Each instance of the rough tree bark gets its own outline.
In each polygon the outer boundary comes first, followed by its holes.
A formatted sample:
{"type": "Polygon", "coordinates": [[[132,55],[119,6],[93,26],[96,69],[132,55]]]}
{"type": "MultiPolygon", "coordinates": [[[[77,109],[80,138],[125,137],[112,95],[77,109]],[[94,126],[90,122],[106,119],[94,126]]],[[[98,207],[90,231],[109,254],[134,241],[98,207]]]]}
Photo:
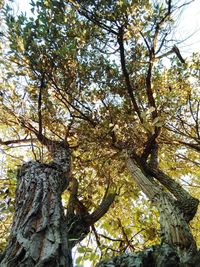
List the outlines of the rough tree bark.
{"type": "Polygon", "coordinates": [[[199,201],[194,198],[175,181],[160,170],[156,166],[140,164],[138,165],[132,157],[128,155],[127,162],[127,167],[135,182],[141,189],[156,207],[159,211],[161,232],[160,236],[161,240],[161,245],[154,246],[137,253],[123,254],[108,261],[100,262],[97,267],[146,267],[196,267],[200,266],[200,254],[196,247],[196,243],[189,227],[189,223],[193,218],[197,210],[199,201]]]}
{"type": "MultiPolygon", "coordinates": [[[[65,219],[64,211],[61,200],[61,195],[69,183],[70,161],[70,152],[68,147],[58,145],[52,149],[53,161],[47,164],[32,161],[25,164],[21,167],[17,176],[17,183],[15,207],[15,211],[9,244],[3,255],[0,266],[4,267],[21,266],[71,266],[72,262],[70,249],[66,231],[67,227],[65,219]]],[[[48,144],[53,146],[53,144],[48,144]]]]}
{"type": "Polygon", "coordinates": [[[35,131],[36,136],[41,143],[47,147],[52,157],[53,161],[48,164],[35,161],[31,161],[23,165],[18,172],[16,193],[15,210],[9,242],[7,247],[0,258],[0,267],[28,267],[35,266],[40,267],[44,266],[53,267],[69,267],[73,266],[71,252],[72,248],[88,234],[91,226],[105,214],[114,200],[116,194],[110,194],[105,197],[95,211],[91,214],[84,208],[82,203],[77,199],[78,186],[78,182],[70,177],[70,150],[68,145],[64,142],[58,142],[50,140],[35,131]],[[61,196],[64,190],[68,187],[70,180],[74,183],[73,184],[67,210],[67,214],[64,213],[61,196]],[[75,211],[78,204],[82,206],[82,212],[76,213],[75,211]]]}

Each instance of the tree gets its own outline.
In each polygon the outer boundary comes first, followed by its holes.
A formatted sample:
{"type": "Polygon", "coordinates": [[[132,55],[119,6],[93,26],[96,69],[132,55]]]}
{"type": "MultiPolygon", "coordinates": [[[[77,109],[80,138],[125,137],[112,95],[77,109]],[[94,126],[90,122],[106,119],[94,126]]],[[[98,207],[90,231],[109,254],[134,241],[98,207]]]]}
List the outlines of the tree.
{"type": "MultiPolygon", "coordinates": [[[[141,201],[141,191],[145,194],[158,211],[159,215],[161,245],[156,246],[137,254],[121,256],[99,264],[99,266],[122,266],[126,261],[126,266],[147,266],[151,261],[151,266],[169,266],[169,256],[171,266],[199,266],[199,257],[196,241],[189,224],[196,214],[198,205],[198,195],[186,190],[180,179],[185,178],[198,186],[199,128],[198,120],[199,108],[199,99],[194,99],[194,90],[198,98],[198,76],[199,58],[194,56],[191,62],[185,60],[176,44],[170,41],[175,15],[182,7],[172,1],[158,4],[150,1],[53,1],[31,1],[33,16],[29,18],[24,14],[14,16],[10,7],[6,5],[4,14],[7,30],[4,35],[7,47],[2,56],[1,65],[5,67],[2,72],[1,103],[1,125],[4,136],[0,142],[4,148],[11,147],[13,151],[20,144],[28,144],[30,151],[26,149],[23,153],[36,159],[18,167],[14,217],[8,244],[1,256],[1,266],[72,266],[71,250],[92,230],[99,250],[103,254],[110,251],[109,256],[114,256],[120,253],[135,250],[134,238],[141,233],[138,240],[148,240],[148,244],[152,245],[158,237],[156,233],[158,227],[155,215],[148,211],[149,205],[144,197],[141,201]],[[163,59],[167,56],[171,57],[171,64],[168,68],[163,65],[163,59]],[[151,217],[148,223],[141,228],[141,216],[151,217]],[[129,205],[139,200],[143,207],[132,209],[129,205]],[[144,201],[148,210],[141,214],[141,208],[145,209],[144,201]],[[134,225],[129,230],[124,224],[134,225]],[[136,215],[127,215],[126,210],[136,215]],[[107,240],[103,246],[101,238],[107,240]],[[136,224],[135,219],[140,219],[140,223],[136,224]],[[112,204],[113,208],[106,214],[112,204]],[[124,217],[118,216],[119,211],[124,217]],[[109,238],[109,232],[114,236],[109,238]]],[[[86,245],[82,251],[91,253],[93,261],[97,261],[96,255],[86,245]]]]}

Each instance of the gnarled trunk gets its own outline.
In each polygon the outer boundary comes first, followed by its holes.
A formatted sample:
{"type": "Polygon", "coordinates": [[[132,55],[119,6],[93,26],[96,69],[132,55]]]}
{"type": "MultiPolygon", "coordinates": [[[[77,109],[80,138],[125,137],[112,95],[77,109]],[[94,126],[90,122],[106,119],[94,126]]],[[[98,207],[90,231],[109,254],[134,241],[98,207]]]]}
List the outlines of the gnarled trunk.
{"type": "MultiPolygon", "coordinates": [[[[192,220],[197,210],[199,201],[194,198],[175,181],[158,169],[144,168],[148,174],[144,173],[137,165],[134,160],[129,157],[127,161],[127,166],[133,178],[136,183],[158,209],[160,217],[161,235],[161,245],[154,256],[154,264],[157,262],[156,258],[160,249],[162,250],[163,246],[167,245],[167,247],[174,252],[178,260],[176,261],[182,266],[198,266],[189,264],[198,254],[198,261],[200,258],[196,247],[196,243],[192,234],[188,222],[192,220]],[[168,188],[167,192],[165,188],[168,188]]],[[[153,267],[158,265],[152,265],[153,267]]],[[[161,259],[162,255],[160,255],[161,259]]]]}
{"type": "Polygon", "coordinates": [[[109,260],[103,261],[96,265],[96,267],[131,267],[135,266],[146,267],[200,267],[200,254],[197,250],[195,241],[190,230],[188,223],[194,216],[196,212],[198,204],[198,200],[194,198],[178,184],[160,170],[151,170],[146,167],[147,175],[134,161],[131,157],[128,157],[127,162],[127,166],[131,175],[136,183],[157,208],[160,215],[161,237],[161,243],[162,244],[150,247],[140,252],[134,253],[125,253],[109,260]],[[169,191],[164,190],[163,185],[169,190],[169,191]],[[157,181],[161,182],[159,185],[157,181]]]}
{"type": "Polygon", "coordinates": [[[45,266],[51,267],[62,266],[72,266],[71,251],[71,247],[69,246],[67,226],[67,222],[65,217],[61,199],[61,194],[66,188],[69,182],[70,160],[70,156],[69,149],[59,146],[60,150],[56,149],[56,155],[54,152],[53,162],[48,164],[32,161],[25,164],[21,167],[17,176],[17,184],[16,193],[15,210],[9,243],[2,256],[0,267],[32,266],[36,266],[40,267],[45,266]]]}
{"type": "Polygon", "coordinates": [[[161,244],[163,245],[153,246],[144,250],[140,252],[134,253],[125,253],[119,256],[113,258],[109,260],[103,261],[96,265],[96,267],[151,267],[200,267],[200,263],[199,258],[200,258],[200,254],[198,253],[197,252],[195,256],[191,254],[190,259],[191,260],[188,259],[187,263],[183,263],[177,253],[176,248],[167,244],[161,244]]]}
{"type": "Polygon", "coordinates": [[[69,267],[73,266],[71,252],[72,248],[86,236],[90,230],[90,226],[100,219],[108,210],[114,200],[116,193],[111,193],[105,196],[99,206],[90,214],[81,202],[77,199],[78,187],[78,182],[74,179],[70,179],[70,152],[69,148],[61,143],[48,140],[43,137],[43,141],[48,148],[54,160],[48,164],[32,161],[27,163],[22,166],[17,176],[17,182],[15,208],[15,212],[12,225],[9,243],[3,254],[0,258],[0,267],[28,267],[35,266],[40,267],[44,266],[53,267],[69,267]],[[62,204],[61,195],[68,185],[70,180],[72,181],[72,187],[69,201],[67,209],[67,214],[64,213],[64,209],[62,204]],[[74,212],[77,205],[82,206],[80,213],[74,212]]]}
{"type": "Polygon", "coordinates": [[[22,166],[21,170],[18,176],[16,195],[15,211],[9,244],[3,255],[3,259],[0,265],[1,267],[24,266],[71,266],[71,252],[68,244],[65,218],[61,200],[61,194],[66,185],[66,183],[61,182],[63,174],[55,164],[47,165],[36,162],[30,162],[22,166]]]}

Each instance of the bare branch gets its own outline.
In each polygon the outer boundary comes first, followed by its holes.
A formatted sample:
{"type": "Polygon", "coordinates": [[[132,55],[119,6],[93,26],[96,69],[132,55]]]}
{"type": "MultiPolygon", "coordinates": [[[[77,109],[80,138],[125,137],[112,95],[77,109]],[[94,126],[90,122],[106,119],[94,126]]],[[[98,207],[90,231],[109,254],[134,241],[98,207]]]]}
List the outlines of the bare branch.
{"type": "Polygon", "coordinates": [[[38,140],[36,139],[31,139],[33,138],[27,139],[29,138],[23,138],[25,139],[12,140],[2,141],[4,140],[0,139],[0,145],[4,145],[8,146],[12,144],[27,143],[35,142],[38,140]]]}
{"type": "Polygon", "coordinates": [[[104,238],[114,242],[121,242],[125,240],[122,239],[117,239],[106,236],[102,234],[97,233],[99,234],[98,235],[104,238]]]}
{"type": "Polygon", "coordinates": [[[71,183],[72,184],[71,188],[70,197],[68,202],[67,211],[67,217],[70,217],[75,214],[74,213],[76,206],[77,202],[78,186],[78,182],[76,178],[72,178],[71,183]]]}
{"type": "Polygon", "coordinates": [[[96,15],[86,9],[85,9],[82,5],[80,10],[79,8],[79,13],[89,20],[90,21],[97,25],[101,28],[112,34],[117,35],[117,32],[112,28],[108,26],[104,23],[101,22],[100,19],[99,19],[95,16],[96,15]]]}
{"type": "Polygon", "coordinates": [[[172,49],[173,51],[176,55],[180,61],[181,63],[185,64],[185,60],[183,58],[180,53],[180,51],[176,45],[174,45],[172,49]]]}
{"type": "Polygon", "coordinates": [[[163,46],[165,41],[168,34],[169,33],[165,33],[162,39],[162,41],[161,41],[159,46],[156,52],[155,51],[155,55],[159,53],[163,46]]]}
{"type": "Polygon", "coordinates": [[[127,235],[120,219],[121,218],[117,218],[118,222],[118,224],[122,232],[122,234],[127,245],[126,248],[129,247],[134,250],[134,247],[131,243],[131,239],[130,241],[127,235]]]}
{"type": "Polygon", "coordinates": [[[140,31],[140,35],[141,35],[146,45],[149,52],[150,54],[151,49],[147,40],[142,32],[143,31],[140,31]]]}
{"type": "Polygon", "coordinates": [[[179,144],[183,144],[197,151],[198,152],[200,152],[200,144],[198,144],[190,143],[179,140],[177,141],[179,144]]]}
{"type": "Polygon", "coordinates": [[[129,76],[129,74],[126,67],[125,51],[124,46],[124,39],[123,41],[124,35],[124,31],[122,26],[120,29],[119,27],[118,40],[118,41],[120,49],[120,56],[122,71],[124,76],[127,89],[128,92],[134,109],[138,116],[141,122],[143,122],[143,120],[141,116],[140,110],[136,101],[135,97],[133,93],[133,88],[132,88],[129,76]]]}
{"type": "Polygon", "coordinates": [[[86,120],[87,121],[94,127],[96,126],[96,122],[90,117],[92,116],[87,115],[78,108],[73,104],[69,101],[67,99],[64,94],[63,94],[61,89],[59,88],[55,82],[55,81],[52,80],[53,85],[55,89],[59,94],[62,98],[62,99],[59,98],[60,101],[68,108],[69,112],[70,112],[69,108],[66,106],[68,105],[70,106],[82,116],[82,117],[79,118],[86,120]]]}
{"type": "Polygon", "coordinates": [[[167,52],[159,56],[155,57],[155,60],[161,59],[173,53],[174,52],[172,48],[171,50],[170,50],[167,52]]]}
{"type": "Polygon", "coordinates": [[[90,225],[92,225],[96,222],[106,213],[113,202],[115,198],[116,194],[117,193],[112,193],[107,196],[107,197],[103,199],[101,203],[97,208],[92,214],[88,215],[85,217],[85,221],[90,225]]]}
{"type": "Polygon", "coordinates": [[[200,101],[197,101],[197,107],[195,112],[195,114],[193,109],[191,96],[189,93],[189,106],[190,112],[194,121],[195,125],[196,133],[199,140],[200,140],[199,127],[199,115],[200,101]]]}
{"type": "Polygon", "coordinates": [[[44,88],[45,84],[45,73],[43,73],[41,79],[41,83],[39,88],[38,103],[38,119],[39,129],[39,133],[42,134],[42,92],[44,88]]]}
{"type": "Polygon", "coordinates": [[[91,226],[91,227],[95,237],[97,245],[98,245],[99,248],[101,245],[100,241],[99,236],[96,229],[94,225],[91,226]]]}

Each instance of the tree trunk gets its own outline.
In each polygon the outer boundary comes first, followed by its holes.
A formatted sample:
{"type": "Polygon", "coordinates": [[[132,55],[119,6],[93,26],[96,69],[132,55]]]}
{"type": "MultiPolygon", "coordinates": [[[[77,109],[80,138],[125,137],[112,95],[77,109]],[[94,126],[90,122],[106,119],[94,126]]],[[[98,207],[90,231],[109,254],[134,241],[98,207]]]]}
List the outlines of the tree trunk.
{"type": "Polygon", "coordinates": [[[0,257],[0,267],[29,267],[33,266],[42,267],[42,266],[49,267],[69,267],[73,266],[71,252],[72,248],[79,242],[84,239],[90,230],[90,226],[100,219],[108,210],[114,200],[116,193],[111,193],[105,196],[95,211],[90,214],[81,202],[77,197],[78,187],[78,182],[74,179],[70,179],[70,151],[68,146],[61,143],[48,140],[43,137],[42,141],[47,147],[53,159],[52,163],[46,164],[35,161],[28,162],[22,166],[17,176],[17,182],[15,206],[15,210],[9,243],[3,254],[0,257]],[[64,190],[68,187],[69,181],[72,181],[72,187],[66,214],[65,215],[61,197],[64,190]],[[80,212],[75,212],[76,207],[79,203],[82,207],[80,212]]]}
{"type": "MultiPolygon", "coordinates": [[[[176,182],[161,171],[160,170],[148,172],[154,175],[149,176],[140,169],[130,156],[127,160],[127,166],[131,175],[136,183],[158,209],[160,217],[161,236],[161,246],[157,248],[152,262],[154,262],[154,266],[179,266],[178,263],[181,266],[200,266],[198,265],[194,265],[194,259],[198,258],[200,262],[200,258],[196,247],[196,243],[192,234],[188,223],[194,216],[197,210],[199,201],[191,196],[176,182]],[[162,265],[157,264],[157,257],[163,257],[162,253],[163,249],[168,251],[172,250],[177,259],[175,265],[168,265],[164,265],[164,258],[162,261],[162,265]],[[160,184],[154,179],[155,177],[160,183],[160,184]],[[168,193],[165,188],[169,189],[168,193]],[[192,265],[189,263],[193,262],[192,265]]],[[[197,264],[196,260],[195,264],[197,264]]]]}
{"type": "Polygon", "coordinates": [[[165,180],[160,185],[155,180],[153,176],[149,176],[144,173],[130,157],[127,158],[127,166],[131,175],[136,183],[158,209],[160,215],[161,235],[161,244],[146,249],[140,252],[124,254],[113,258],[109,260],[103,261],[96,265],[96,267],[176,267],[200,267],[200,254],[197,250],[195,241],[190,230],[188,223],[193,217],[196,211],[199,201],[193,198],[186,192],[181,187],[160,171],[159,174],[159,181],[165,180]],[[162,188],[164,183],[168,190],[174,193],[173,195],[162,188]],[[186,205],[184,199],[190,202],[190,210],[188,205],[186,205]]]}
{"type": "Polygon", "coordinates": [[[17,182],[15,206],[15,210],[9,243],[1,258],[0,267],[7,267],[25,266],[29,267],[34,266],[40,267],[45,266],[51,267],[62,266],[72,267],[71,248],[68,238],[68,222],[64,213],[64,209],[62,205],[61,195],[69,183],[70,163],[70,152],[68,146],[58,142],[52,142],[48,139],[44,139],[53,159],[52,163],[46,164],[33,161],[24,164],[19,171],[17,177],[17,182]]]}
{"type": "Polygon", "coordinates": [[[200,255],[198,251],[195,255],[190,254],[190,259],[187,260],[187,262],[183,263],[183,260],[181,260],[177,252],[177,251],[176,247],[171,246],[167,244],[161,244],[163,245],[153,246],[142,251],[137,253],[125,253],[119,256],[113,258],[109,260],[103,261],[96,265],[96,267],[200,267],[200,255]]]}
{"type": "Polygon", "coordinates": [[[17,179],[16,199],[15,206],[15,211],[9,244],[3,255],[3,258],[0,265],[1,267],[32,266],[46,266],[50,267],[61,266],[71,266],[72,264],[70,247],[67,237],[66,224],[63,207],[61,201],[61,195],[63,191],[68,183],[68,177],[65,177],[66,174],[60,166],[54,162],[50,164],[44,164],[37,162],[28,162],[22,166],[18,174],[17,179]]]}

